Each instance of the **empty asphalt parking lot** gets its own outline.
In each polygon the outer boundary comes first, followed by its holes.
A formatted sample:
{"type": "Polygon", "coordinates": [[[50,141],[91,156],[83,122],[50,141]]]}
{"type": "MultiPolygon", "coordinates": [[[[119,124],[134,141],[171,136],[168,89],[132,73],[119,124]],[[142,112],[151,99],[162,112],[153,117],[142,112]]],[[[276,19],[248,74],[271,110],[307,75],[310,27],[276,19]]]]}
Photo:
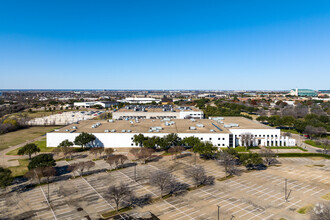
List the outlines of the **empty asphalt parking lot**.
{"type": "MultiPolygon", "coordinates": [[[[308,215],[298,213],[297,209],[324,201],[321,197],[330,192],[329,164],[328,160],[319,160],[304,158],[283,158],[280,165],[271,167],[266,170],[245,172],[238,176],[222,181],[216,180],[214,185],[202,187],[194,190],[188,191],[182,195],[172,197],[130,210],[127,214],[135,218],[141,213],[150,212],[162,219],[217,219],[219,206],[220,219],[308,219],[308,215]],[[285,182],[287,182],[287,190],[289,194],[287,201],[285,200],[284,191],[285,182]]],[[[115,204],[107,198],[107,190],[109,186],[124,182],[134,191],[137,196],[149,195],[154,198],[160,195],[159,189],[148,184],[149,173],[162,169],[171,171],[177,181],[183,182],[192,186],[193,182],[185,177],[184,170],[193,164],[192,158],[181,159],[178,163],[161,160],[137,167],[137,181],[135,181],[135,173],[134,166],[110,172],[103,171],[110,168],[108,164],[101,160],[96,161],[96,166],[89,172],[94,173],[88,176],[71,179],[73,173],[67,173],[63,179],[50,184],[50,203],[47,202],[48,190],[47,184],[13,194],[7,198],[0,198],[0,218],[31,219],[82,219],[87,216],[92,219],[99,219],[102,213],[114,210],[115,204]]],[[[209,175],[219,178],[224,177],[223,168],[211,161],[199,161],[209,175]]],[[[60,161],[57,166],[66,166],[72,162],[60,161]]],[[[127,215],[123,214],[121,219],[127,219],[127,215]]]]}

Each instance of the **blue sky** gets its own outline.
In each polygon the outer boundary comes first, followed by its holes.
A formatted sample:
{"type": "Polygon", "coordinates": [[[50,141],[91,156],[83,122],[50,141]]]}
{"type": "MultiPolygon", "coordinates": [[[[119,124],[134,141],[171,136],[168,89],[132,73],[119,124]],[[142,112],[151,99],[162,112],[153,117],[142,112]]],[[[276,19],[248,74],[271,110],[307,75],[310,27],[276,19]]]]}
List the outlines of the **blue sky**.
{"type": "Polygon", "coordinates": [[[150,1],[138,0],[77,1],[65,0],[34,1],[0,0],[0,89],[217,89],[221,90],[236,89],[278,90],[296,88],[329,89],[330,75],[330,1],[278,0],[230,0],[225,1],[165,0],[150,1]]]}

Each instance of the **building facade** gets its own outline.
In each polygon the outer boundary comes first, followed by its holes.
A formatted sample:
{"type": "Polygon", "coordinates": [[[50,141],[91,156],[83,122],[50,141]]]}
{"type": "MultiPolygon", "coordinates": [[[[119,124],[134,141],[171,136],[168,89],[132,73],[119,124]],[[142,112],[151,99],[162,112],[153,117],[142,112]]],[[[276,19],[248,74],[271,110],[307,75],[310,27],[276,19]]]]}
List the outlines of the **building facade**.
{"type": "Polygon", "coordinates": [[[223,118],[221,124],[219,120],[203,119],[197,120],[193,119],[163,120],[156,120],[148,119],[136,121],[127,121],[123,120],[119,121],[110,120],[109,122],[105,121],[83,121],[76,125],[71,125],[47,134],[47,147],[56,147],[64,140],[74,141],[75,137],[82,132],[92,133],[97,138],[93,146],[109,148],[127,148],[138,147],[133,143],[134,135],[142,134],[147,137],[151,137],[155,136],[160,137],[173,133],[175,133],[181,138],[189,137],[193,136],[198,138],[202,141],[210,141],[214,146],[221,147],[231,147],[244,146],[245,142],[243,141],[242,136],[247,135],[251,137],[249,146],[256,146],[260,145],[267,146],[295,146],[295,139],[281,136],[280,129],[274,129],[264,125],[252,121],[248,119],[236,117],[230,118],[223,118]]]}

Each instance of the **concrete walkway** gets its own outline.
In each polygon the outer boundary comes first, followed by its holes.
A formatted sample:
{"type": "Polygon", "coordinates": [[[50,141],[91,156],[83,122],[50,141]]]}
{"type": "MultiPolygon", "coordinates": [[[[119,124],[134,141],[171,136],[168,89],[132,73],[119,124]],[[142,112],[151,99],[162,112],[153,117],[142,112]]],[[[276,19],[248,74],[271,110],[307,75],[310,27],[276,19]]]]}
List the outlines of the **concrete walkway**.
{"type": "Polygon", "coordinates": [[[29,157],[26,155],[19,156],[17,155],[5,155],[9,152],[18,148],[22,147],[27,144],[30,143],[41,140],[45,136],[41,136],[34,139],[26,141],[26,142],[19,144],[15,146],[11,146],[8,148],[1,151],[0,152],[0,166],[5,167],[18,166],[19,164],[18,159],[25,159],[29,157]]]}
{"type": "Polygon", "coordinates": [[[297,146],[301,147],[307,150],[308,150],[309,153],[323,153],[323,149],[319,148],[317,148],[308,144],[304,143],[305,140],[309,140],[304,137],[297,134],[292,134],[292,137],[296,139],[296,142],[297,146]]]}

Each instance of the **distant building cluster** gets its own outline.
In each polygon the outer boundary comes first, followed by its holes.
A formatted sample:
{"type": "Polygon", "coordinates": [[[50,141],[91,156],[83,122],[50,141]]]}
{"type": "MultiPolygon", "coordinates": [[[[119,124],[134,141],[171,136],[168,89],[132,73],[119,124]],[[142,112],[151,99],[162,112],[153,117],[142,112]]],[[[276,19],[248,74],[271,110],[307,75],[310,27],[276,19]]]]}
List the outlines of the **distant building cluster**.
{"type": "Polygon", "coordinates": [[[116,105],[118,105],[118,103],[117,102],[105,101],[91,101],[87,102],[76,102],[74,103],[74,107],[89,108],[91,108],[98,105],[103,107],[104,108],[108,108],[112,107],[116,105]]]}
{"type": "Polygon", "coordinates": [[[318,94],[316,91],[309,89],[301,89],[295,88],[297,89],[292,89],[289,94],[293,96],[311,97],[315,97],[319,95],[318,94]]]}
{"type": "Polygon", "coordinates": [[[204,114],[202,110],[197,109],[196,107],[190,106],[185,106],[163,105],[159,106],[155,105],[128,105],[123,108],[113,112],[112,115],[113,119],[119,120],[140,119],[162,119],[166,118],[175,119],[187,119],[191,118],[200,119],[204,118],[204,114]]]}

